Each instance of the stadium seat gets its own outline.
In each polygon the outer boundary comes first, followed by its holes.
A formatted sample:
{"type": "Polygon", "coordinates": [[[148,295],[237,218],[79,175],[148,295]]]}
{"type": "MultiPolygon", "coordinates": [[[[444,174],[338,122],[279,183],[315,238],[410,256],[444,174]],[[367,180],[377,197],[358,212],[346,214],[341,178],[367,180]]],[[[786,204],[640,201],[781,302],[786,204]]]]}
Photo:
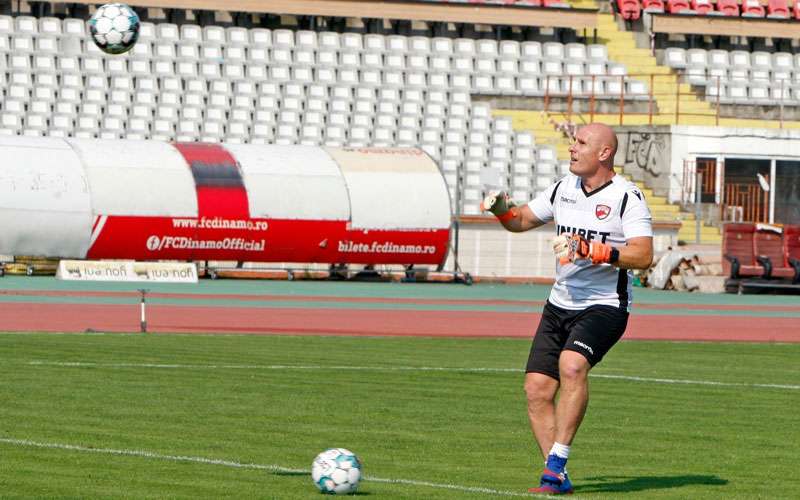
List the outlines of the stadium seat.
{"type": "Polygon", "coordinates": [[[767,14],[764,8],[761,4],[759,0],[742,0],[742,17],[763,17],[767,14]]]}
{"type": "Polygon", "coordinates": [[[58,36],[62,35],[62,24],[61,20],[55,17],[43,17],[39,19],[39,27],[38,32],[41,34],[48,34],[58,36]]]}
{"type": "Polygon", "coordinates": [[[634,21],[639,19],[641,15],[641,5],[639,0],[617,0],[617,6],[621,15],[623,19],[628,20],[634,21]]]}
{"type": "Polygon", "coordinates": [[[14,32],[14,19],[12,16],[4,15],[0,15],[0,33],[6,35],[14,32]]]}
{"type": "Polygon", "coordinates": [[[667,12],[671,14],[677,14],[681,13],[688,14],[694,14],[690,7],[688,0],[667,0],[667,12]]]}
{"type": "Polygon", "coordinates": [[[156,28],[154,23],[148,22],[141,22],[140,24],[139,37],[139,41],[144,40],[151,41],[156,38],[156,28]]]}
{"type": "Polygon", "coordinates": [[[524,42],[520,45],[521,55],[521,59],[526,60],[540,60],[543,56],[541,43],[537,41],[528,41],[524,42]]]}
{"type": "Polygon", "coordinates": [[[84,21],[80,19],[74,18],[65,18],[62,24],[62,30],[64,35],[74,36],[82,39],[86,37],[86,30],[84,21]]]}
{"type": "Polygon", "coordinates": [[[30,113],[25,115],[23,120],[24,122],[24,126],[26,129],[47,130],[48,126],[48,116],[42,114],[30,113]]]}
{"type": "Polygon", "coordinates": [[[783,241],[783,232],[780,228],[776,228],[772,226],[763,226],[757,224],[754,236],[754,250],[757,262],[763,267],[764,271],[762,277],[766,279],[775,278],[788,278],[795,282],[798,276],[794,267],[789,264],[785,250],[785,245],[783,241]]]}
{"type": "Polygon", "coordinates": [[[542,57],[545,59],[552,59],[563,60],[565,56],[565,47],[562,43],[556,42],[545,42],[542,46],[542,57]]]}
{"type": "Polygon", "coordinates": [[[188,42],[196,45],[202,42],[203,38],[202,28],[198,25],[194,24],[182,24],[180,27],[180,34],[179,39],[184,42],[188,42]]]}
{"type": "MultiPolygon", "coordinates": [[[[203,40],[207,43],[221,46],[225,44],[226,40],[225,29],[221,26],[216,26],[212,25],[203,27],[203,40]]],[[[291,38],[293,39],[293,35],[291,38]]]]}
{"type": "Polygon", "coordinates": [[[668,66],[673,68],[682,69],[687,66],[687,54],[685,49],[677,47],[668,47],[664,52],[664,63],[668,66]]]}
{"type": "Polygon", "coordinates": [[[133,47],[129,52],[129,57],[136,57],[144,59],[150,59],[152,56],[152,43],[149,41],[140,39],[133,47]]]}
{"type": "Polygon", "coordinates": [[[691,0],[691,7],[694,12],[699,15],[712,15],[717,13],[714,9],[714,7],[710,0],[691,0]]]}
{"type": "Polygon", "coordinates": [[[161,42],[169,42],[174,43],[179,40],[181,34],[177,25],[172,23],[160,23],[156,25],[156,38],[161,42]]]}
{"type": "Polygon", "coordinates": [[[721,13],[726,16],[739,17],[739,5],[736,0],[717,0],[717,10],[721,13]]]}
{"type": "Polygon", "coordinates": [[[762,276],[765,270],[756,262],[754,242],[755,224],[747,223],[730,223],[723,226],[723,246],[722,250],[723,258],[723,273],[733,278],[762,276]]]}
{"type": "Polygon", "coordinates": [[[232,45],[237,46],[241,46],[245,45],[249,43],[249,34],[247,28],[237,27],[228,27],[226,30],[226,37],[228,46],[232,45]]]}
{"type": "Polygon", "coordinates": [[[357,33],[348,32],[342,34],[340,37],[341,50],[346,51],[361,52],[363,49],[363,38],[361,34],[357,33]]]}
{"type": "Polygon", "coordinates": [[[15,31],[18,33],[24,33],[34,35],[38,33],[38,22],[35,17],[27,16],[19,16],[15,18],[15,31]]]}
{"type": "Polygon", "coordinates": [[[769,105],[776,103],[772,100],[771,93],[772,85],[767,81],[750,81],[748,89],[748,96],[752,103],[769,105]]]}
{"type": "Polygon", "coordinates": [[[34,38],[35,53],[45,54],[43,53],[55,54],[59,52],[58,39],[54,36],[40,35],[34,38]]]}
{"type": "Polygon", "coordinates": [[[642,5],[644,11],[650,13],[663,13],[665,10],[665,6],[663,0],[643,0],[642,5]]]}
{"type": "MultiPolygon", "coordinates": [[[[796,270],[800,270],[800,225],[787,225],[784,226],[784,236],[783,240],[784,244],[784,252],[788,263],[796,270]]],[[[800,275],[799,271],[795,278],[795,282],[797,282],[800,275]]]]}
{"type": "Polygon", "coordinates": [[[755,81],[759,80],[764,81],[770,81],[773,68],[772,64],[773,64],[772,56],[770,53],[762,51],[751,52],[751,61],[750,80],[755,81]]]}
{"type": "Polygon", "coordinates": [[[790,17],[790,12],[788,6],[787,0],[769,0],[767,10],[767,17],[770,18],[785,19],[790,17]]]}

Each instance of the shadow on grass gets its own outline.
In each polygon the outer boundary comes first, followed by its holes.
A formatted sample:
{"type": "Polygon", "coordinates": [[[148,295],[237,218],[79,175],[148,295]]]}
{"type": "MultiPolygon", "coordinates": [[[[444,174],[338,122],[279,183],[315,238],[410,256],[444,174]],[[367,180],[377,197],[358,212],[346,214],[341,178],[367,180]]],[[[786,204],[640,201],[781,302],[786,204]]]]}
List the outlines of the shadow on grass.
{"type": "Polygon", "coordinates": [[[290,471],[273,471],[272,474],[278,476],[310,476],[310,472],[290,471]]]}
{"type": "MultiPolygon", "coordinates": [[[[274,471],[270,473],[277,476],[306,476],[310,477],[310,472],[290,471],[274,471]]],[[[357,491],[347,496],[367,496],[372,494],[367,491],[357,491]]]]}
{"type": "Polygon", "coordinates": [[[676,475],[674,476],[645,476],[641,477],[619,476],[604,476],[588,477],[574,487],[576,493],[607,492],[632,492],[657,489],[666,489],[694,485],[723,486],[728,484],[728,480],[711,475],[676,475]]]}

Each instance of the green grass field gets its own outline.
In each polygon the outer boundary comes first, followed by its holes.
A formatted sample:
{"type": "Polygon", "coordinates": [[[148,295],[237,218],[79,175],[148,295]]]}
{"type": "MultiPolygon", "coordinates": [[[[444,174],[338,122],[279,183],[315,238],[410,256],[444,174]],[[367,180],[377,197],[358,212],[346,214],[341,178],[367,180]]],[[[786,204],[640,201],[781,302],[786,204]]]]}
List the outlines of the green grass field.
{"type": "MultiPolygon", "coordinates": [[[[526,418],[521,369],[528,355],[528,340],[180,335],[100,335],[2,334],[0,338],[0,491],[2,498],[43,497],[82,498],[319,498],[307,472],[315,454],[328,447],[347,447],[357,453],[365,465],[360,497],[425,499],[521,497],[535,483],[540,466],[526,418]]],[[[573,447],[569,467],[578,498],[800,498],[800,479],[795,476],[800,438],[797,413],[800,406],[800,345],[622,342],[592,374],[590,410],[573,447]]]]}

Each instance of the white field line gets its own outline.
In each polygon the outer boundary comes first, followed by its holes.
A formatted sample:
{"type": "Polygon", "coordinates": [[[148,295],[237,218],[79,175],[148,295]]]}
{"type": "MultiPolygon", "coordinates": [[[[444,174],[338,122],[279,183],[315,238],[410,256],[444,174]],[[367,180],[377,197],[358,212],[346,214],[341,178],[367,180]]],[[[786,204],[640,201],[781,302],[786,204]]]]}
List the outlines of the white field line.
{"type": "MultiPolygon", "coordinates": [[[[23,439],[5,438],[0,438],[0,443],[17,446],[111,455],[138,457],[148,459],[195,463],[245,469],[251,469],[271,472],[284,473],[310,474],[309,470],[284,467],[279,465],[247,463],[229,460],[190,456],[162,454],[144,450],[100,448],[58,443],[32,441],[23,439]]],[[[464,486],[461,485],[404,479],[375,477],[366,475],[363,480],[371,482],[408,485],[451,490],[469,493],[481,493],[496,496],[517,496],[528,497],[535,496],[528,493],[497,490],[489,488],[464,486]]]]}
{"type": "MultiPolygon", "coordinates": [[[[410,366],[334,366],[312,365],[257,365],[211,364],[206,365],[194,364],[120,363],[73,362],[29,361],[28,366],[47,366],[89,368],[133,368],[156,369],[196,369],[219,370],[331,370],[354,371],[403,371],[465,373],[523,373],[522,369],[481,367],[465,368],[452,367],[410,366]]],[[[597,378],[651,383],[697,385],[724,387],[737,387],[800,390],[800,385],[725,382],[702,380],[660,378],[621,375],[599,374],[592,373],[590,377],[597,378]]]]}

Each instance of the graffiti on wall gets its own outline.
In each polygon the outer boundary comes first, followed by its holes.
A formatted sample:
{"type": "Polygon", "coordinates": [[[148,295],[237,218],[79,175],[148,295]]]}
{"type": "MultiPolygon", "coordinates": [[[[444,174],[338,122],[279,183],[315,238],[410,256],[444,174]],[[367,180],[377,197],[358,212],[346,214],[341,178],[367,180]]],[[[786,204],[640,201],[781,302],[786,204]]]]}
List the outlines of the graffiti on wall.
{"type": "Polygon", "coordinates": [[[669,169],[666,163],[667,144],[664,134],[658,134],[632,131],[627,134],[627,142],[625,150],[625,167],[635,166],[647,172],[653,176],[658,177],[669,169]]]}

